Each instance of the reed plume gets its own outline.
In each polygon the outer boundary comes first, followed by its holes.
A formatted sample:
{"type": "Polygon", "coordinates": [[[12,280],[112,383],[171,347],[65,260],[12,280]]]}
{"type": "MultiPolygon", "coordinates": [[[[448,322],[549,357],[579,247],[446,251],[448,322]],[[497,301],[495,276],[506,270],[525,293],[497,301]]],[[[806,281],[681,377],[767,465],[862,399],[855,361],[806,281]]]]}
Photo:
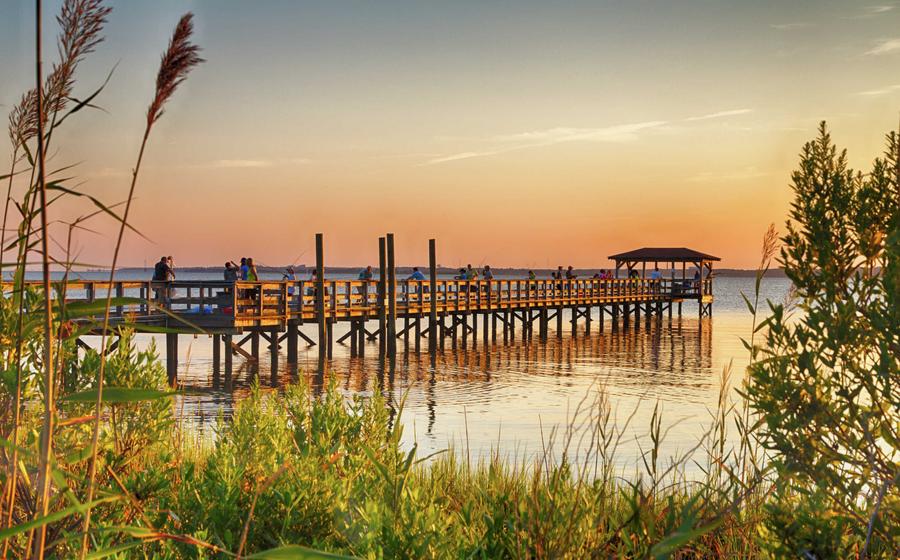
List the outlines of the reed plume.
{"type": "MultiPolygon", "coordinates": [[[[174,93],[180,83],[184,81],[192,68],[204,61],[199,55],[200,48],[190,41],[193,31],[193,14],[188,12],[179,20],[167,49],[163,55],[157,77],[155,95],[148,109],[145,129],[135,165],[111,263],[109,279],[110,286],[114,281],[118,258],[134,195],[138,175],[151,129],[163,114],[164,106],[174,93]]],[[[102,353],[97,375],[97,392],[89,469],[89,479],[80,558],[84,559],[88,550],[88,537],[91,519],[91,507],[96,481],[96,466],[98,450],[103,396],[103,384],[106,361],[105,353],[102,353]]],[[[100,348],[105,348],[111,306],[112,290],[108,289],[105,304],[100,348]]]]}
{"type": "Polygon", "coordinates": [[[168,48],[162,57],[156,84],[156,93],[147,113],[147,127],[148,131],[163,114],[165,104],[184,80],[191,69],[204,61],[199,55],[200,48],[190,42],[193,31],[193,13],[186,13],[179,21],[171,39],[168,48]]]}
{"type": "Polygon", "coordinates": [[[45,87],[45,111],[49,114],[58,113],[64,109],[71,95],[75,80],[75,70],[84,57],[92,52],[104,39],[102,32],[106,19],[111,11],[110,7],[103,6],[102,0],[65,0],[57,19],[60,29],[57,47],[59,55],[59,62],[54,64],[53,69],[47,79],[45,87]]]}

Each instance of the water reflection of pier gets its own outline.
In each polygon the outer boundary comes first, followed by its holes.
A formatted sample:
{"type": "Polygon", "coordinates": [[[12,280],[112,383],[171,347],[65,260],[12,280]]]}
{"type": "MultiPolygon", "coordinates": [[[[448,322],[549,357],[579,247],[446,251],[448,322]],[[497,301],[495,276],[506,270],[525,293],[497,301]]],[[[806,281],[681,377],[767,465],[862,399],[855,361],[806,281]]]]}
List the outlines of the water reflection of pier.
{"type": "Polygon", "coordinates": [[[236,401],[246,396],[253,381],[276,390],[304,376],[315,392],[321,392],[332,379],[348,394],[383,393],[395,406],[407,390],[414,391],[428,410],[428,434],[442,401],[490,402],[495,391],[510,387],[528,376],[530,381],[552,386],[592,375],[598,384],[613,376],[617,386],[639,395],[650,389],[691,389],[714,385],[712,349],[712,319],[674,319],[640,323],[627,328],[596,330],[587,335],[583,330],[544,340],[524,333],[506,343],[485,342],[481,339],[433,354],[425,354],[407,350],[392,355],[366,357],[344,353],[335,357],[327,374],[319,371],[315,355],[300,365],[299,371],[287,366],[274,370],[260,369],[249,364],[242,366],[230,378],[208,371],[201,376],[184,376],[183,381],[187,394],[182,405],[186,417],[213,419],[220,408],[228,414],[236,401]]]}

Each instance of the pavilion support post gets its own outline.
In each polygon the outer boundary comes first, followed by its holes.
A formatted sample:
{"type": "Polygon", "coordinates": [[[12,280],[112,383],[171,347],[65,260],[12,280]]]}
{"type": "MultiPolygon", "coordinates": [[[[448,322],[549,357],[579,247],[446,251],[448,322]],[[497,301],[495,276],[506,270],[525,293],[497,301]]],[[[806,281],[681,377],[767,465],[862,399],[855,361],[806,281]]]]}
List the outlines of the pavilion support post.
{"type": "Polygon", "coordinates": [[[585,324],[586,322],[585,330],[586,334],[590,336],[592,319],[591,312],[591,307],[589,304],[585,309],[585,324]]]}
{"type": "Polygon", "coordinates": [[[557,338],[562,338],[563,324],[563,309],[561,306],[556,308],[556,332],[557,338]]]}
{"type": "Polygon", "coordinates": [[[436,353],[438,346],[438,337],[443,338],[442,327],[438,327],[437,308],[438,289],[437,282],[436,251],[436,239],[429,239],[429,278],[430,282],[429,331],[429,352],[436,353]]]}
{"type": "Polygon", "coordinates": [[[605,315],[606,313],[605,306],[601,305],[599,307],[599,317],[598,328],[600,333],[604,333],[605,323],[605,315]]]}
{"type": "Polygon", "coordinates": [[[174,387],[177,382],[178,354],[178,333],[166,333],[166,346],[167,358],[166,362],[167,368],[167,377],[169,385],[174,387]]]}
{"type": "Polygon", "coordinates": [[[386,273],[386,241],[385,237],[379,237],[379,277],[376,296],[377,300],[379,343],[379,352],[380,356],[384,356],[387,350],[386,341],[386,330],[387,326],[385,300],[386,302],[386,284],[387,280],[386,273]]]}

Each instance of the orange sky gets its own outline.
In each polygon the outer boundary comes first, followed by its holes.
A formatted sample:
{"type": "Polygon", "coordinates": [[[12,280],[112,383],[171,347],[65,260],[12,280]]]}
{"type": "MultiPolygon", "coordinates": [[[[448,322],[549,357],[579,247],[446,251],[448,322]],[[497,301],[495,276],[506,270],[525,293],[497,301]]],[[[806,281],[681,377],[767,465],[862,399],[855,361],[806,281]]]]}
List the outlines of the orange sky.
{"type": "MultiPolygon", "coordinates": [[[[119,66],[99,102],[108,112],[82,112],[59,137],[53,164],[77,163],[80,188],[110,202],[124,199],[158,59],[173,24],[186,8],[196,12],[197,39],[207,59],[178,93],[153,134],[138,187],[133,222],[151,241],[127,237],[123,265],[140,265],[171,253],[179,265],[215,265],[247,255],[266,265],[314,262],[314,233],[324,231],[329,265],[377,264],[377,237],[391,230],[396,235],[398,264],[427,264],[427,239],[438,238],[438,260],[445,265],[606,267],[608,254],[642,246],[688,246],[723,257],[723,267],[754,267],[763,233],[770,222],[782,223],[790,197],[789,178],[803,142],[812,138],[819,120],[828,119],[837,143],[850,149],[852,164],[864,168],[880,152],[884,133],[896,124],[900,106],[898,9],[861,2],[767,3],[582,3],[464,3],[439,6],[414,3],[242,3],[168,1],[154,4],[114,3],[106,41],[84,67],[78,93],[89,91],[117,61],[119,66]]],[[[0,72],[16,78],[0,84],[0,103],[9,108],[29,84],[30,7],[6,4],[0,9],[0,72]]],[[[100,265],[109,261],[114,224],[98,221],[92,225],[100,234],[81,233],[76,239],[81,261],[100,265]]],[[[87,207],[69,204],[54,211],[70,218],[87,207]]]]}

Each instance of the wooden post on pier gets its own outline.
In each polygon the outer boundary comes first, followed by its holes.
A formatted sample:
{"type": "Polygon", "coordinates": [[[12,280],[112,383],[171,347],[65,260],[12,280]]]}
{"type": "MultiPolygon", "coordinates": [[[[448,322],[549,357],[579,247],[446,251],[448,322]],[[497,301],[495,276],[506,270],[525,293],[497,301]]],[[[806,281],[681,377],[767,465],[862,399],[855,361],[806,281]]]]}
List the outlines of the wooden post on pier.
{"type": "Polygon", "coordinates": [[[270,330],[270,372],[273,380],[276,380],[278,369],[279,347],[279,330],[277,327],[270,330]]]}
{"type": "Polygon", "coordinates": [[[324,246],[322,233],[317,233],[315,237],[316,256],[315,306],[318,329],[318,338],[319,360],[322,364],[327,356],[328,331],[327,320],[325,313],[325,298],[324,265],[324,246]]]}
{"type": "Polygon", "coordinates": [[[298,327],[295,321],[289,321],[287,327],[287,332],[286,336],[287,340],[287,357],[289,368],[291,373],[297,373],[298,355],[298,327]]]}
{"type": "Polygon", "coordinates": [[[226,334],[224,337],[224,346],[225,354],[224,359],[225,381],[225,386],[226,390],[230,390],[232,385],[233,346],[232,335],[226,334]]]}
{"type": "Polygon", "coordinates": [[[442,335],[440,328],[437,323],[437,300],[438,296],[437,285],[436,246],[436,239],[429,239],[429,268],[430,290],[429,329],[429,352],[434,353],[437,351],[439,335],[442,335]]]}
{"type": "Polygon", "coordinates": [[[386,241],[385,237],[379,237],[379,278],[377,286],[377,301],[379,337],[379,346],[380,356],[384,356],[386,351],[386,311],[385,307],[386,289],[386,241]]]}
{"type": "Polygon", "coordinates": [[[169,385],[174,387],[177,382],[178,352],[178,334],[169,332],[170,333],[166,333],[167,369],[167,377],[169,385]]]}
{"type": "Polygon", "coordinates": [[[258,372],[259,368],[259,349],[260,335],[258,330],[254,330],[251,334],[251,354],[252,360],[251,367],[253,371],[258,372]]]}
{"type": "Polygon", "coordinates": [[[213,340],[213,347],[212,349],[213,353],[212,357],[213,363],[213,375],[214,383],[217,384],[220,376],[221,356],[221,335],[215,333],[212,338],[213,340]]]}
{"type": "Polygon", "coordinates": [[[392,356],[396,351],[396,273],[395,266],[394,237],[392,233],[388,233],[386,238],[387,250],[388,282],[388,334],[388,351],[392,356]]]}

